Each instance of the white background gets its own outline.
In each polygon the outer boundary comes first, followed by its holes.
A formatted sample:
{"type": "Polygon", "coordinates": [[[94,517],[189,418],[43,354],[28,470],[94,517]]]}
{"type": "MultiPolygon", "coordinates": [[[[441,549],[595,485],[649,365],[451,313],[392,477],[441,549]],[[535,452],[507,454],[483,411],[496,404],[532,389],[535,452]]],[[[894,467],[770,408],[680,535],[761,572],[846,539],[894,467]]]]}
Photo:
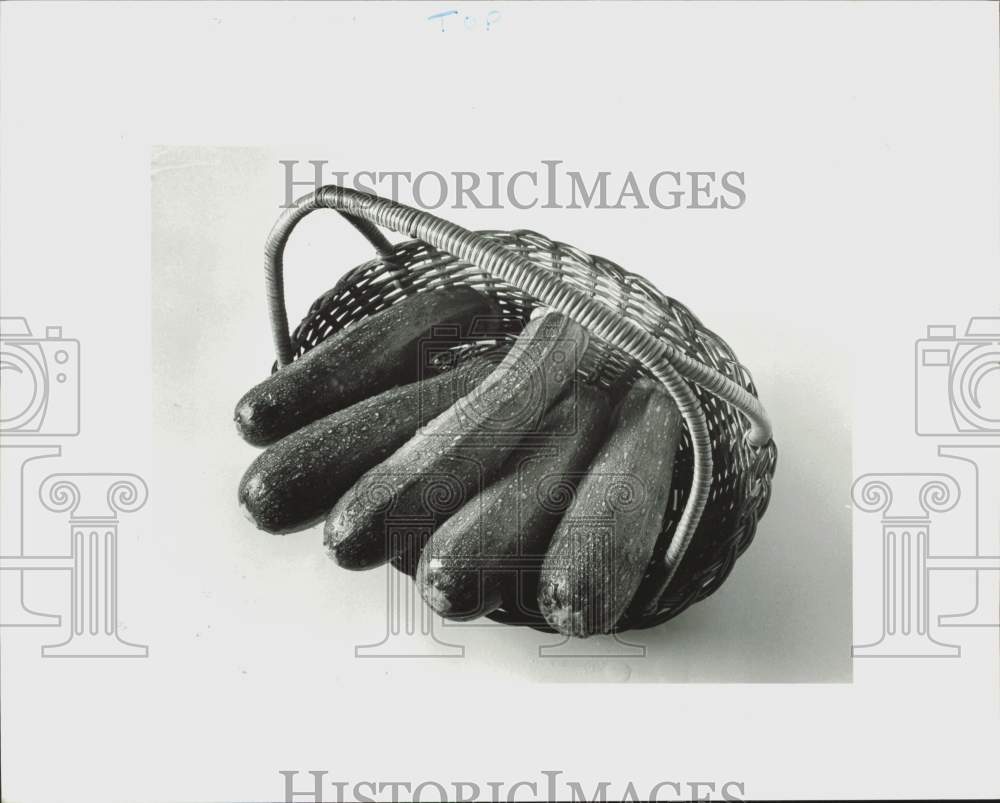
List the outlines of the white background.
{"type": "MultiPolygon", "coordinates": [[[[134,471],[150,479],[151,506],[122,524],[121,609],[124,636],[151,645],[147,661],[43,661],[38,645],[62,640],[36,630],[2,631],[4,799],[269,799],[283,794],[279,769],[325,769],[337,780],[539,780],[540,769],[561,769],[584,785],[737,780],[753,798],[999,794],[996,631],[962,634],[962,659],[850,662],[850,484],[865,471],[934,469],[933,452],[912,450],[912,345],[927,325],[998,312],[997,18],[994,4],[848,5],[505,5],[490,31],[429,23],[426,16],[454,6],[10,5],[2,8],[2,310],[81,339],[83,354],[83,431],[65,447],[58,471],[134,471]],[[535,228],[648,276],[722,333],[752,370],[774,421],[781,454],[774,500],[756,542],[719,594],[649,636],[646,662],[538,662],[531,633],[489,630],[463,634],[468,659],[433,663],[355,661],[353,644],[378,638],[380,577],[337,571],[309,534],[272,539],[248,528],[231,504],[237,478],[253,452],[237,442],[229,423],[232,402],[270,363],[259,254],[283,193],[276,159],[327,158],[341,170],[518,170],[555,157],[583,171],[743,170],[748,204],[736,212],[484,211],[454,213],[469,228],[535,228]],[[724,685],[688,680],[779,682],[724,685]]],[[[288,253],[291,316],[367,252],[353,230],[319,213],[302,226],[288,253]]],[[[855,642],[877,637],[879,590],[859,583],[878,557],[872,520],[856,519],[855,642]]],[[[37,517],[39,543],[59,544],[65,525],[37,517]]],[[[481,17],[491,6],[458,7],[481,17]]]]}

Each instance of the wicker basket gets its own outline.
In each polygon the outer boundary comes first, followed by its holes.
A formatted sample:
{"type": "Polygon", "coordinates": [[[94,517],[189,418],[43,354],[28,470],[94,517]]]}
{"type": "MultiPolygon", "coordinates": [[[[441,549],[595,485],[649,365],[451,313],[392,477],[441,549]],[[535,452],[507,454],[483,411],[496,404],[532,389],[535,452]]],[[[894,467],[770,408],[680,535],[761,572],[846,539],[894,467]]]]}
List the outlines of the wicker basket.
{"type": "MultiPolygon", "coordinates": [[[[342,327],[389,306],[409,294],[459,284],[472,286],[495,297],[502,311],[501,333],[513,338],[536,305],[559,310],[590,330],[593,347],[582,370],[588,380],[609,386],[630,382],[641,373],[659,380],[673,396],[687,426],[682,446],[675,460],[670,505],[654,555],[634,601],[615,630],[653,627],[715,592],[753,538],[758,520],[767,508],[777,455],[770,426],[749,374],[724,341],[701,324],[683,305],[661,293],[648,281],[608,261],[529,231],[472,232],[423,211],[337,186],[325,186],[300,199],[279,218],[267,240],[265,252],[267,295],[278,367],[285,365],[342,327]],[[378,257],[351,270],[332,289],[317,299],[290,336],[284,298],[282,252],[297,222],[319,207],[337,210],[373,244],[378,257]],[[380,233],[379,226],[415,238],[393,245],[380,233]]],[[[490,615],[497,621],[550,630],[537,612],[499,610],[490,615]]]]}

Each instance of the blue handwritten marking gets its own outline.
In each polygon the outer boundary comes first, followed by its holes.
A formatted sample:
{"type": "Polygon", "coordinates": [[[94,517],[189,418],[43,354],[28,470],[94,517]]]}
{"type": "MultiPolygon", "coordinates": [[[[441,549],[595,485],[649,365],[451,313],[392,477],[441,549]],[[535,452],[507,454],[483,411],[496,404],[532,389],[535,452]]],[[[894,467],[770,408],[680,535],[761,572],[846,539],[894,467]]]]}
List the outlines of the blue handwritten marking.
{"type": "Polygon", "coordinates": [[[447,11],[441,12],[431,15],[427,19],[430,21],[437,19],[441,19],[441,32],[445,31],[444,17],[445,18],[452,15],[457,15],[459,12],[456,10],[447,11]]]}
{"type": "MultiPolygon", "coordinates": [[[[440,20],[441,32],[445,32],[446,28],[445,23],[446,18],[459,15],[459,10],[448,10],[431,15],[427,17],[428,21],[440,20]]],[[[492,10],[486,16],[484,23],[485,30],[489,31],[494,24],[500,19],[500,12],[496,10],[492,10]]],[[[467,30],[472,30],[478,27],[479,21],[475,16],[465,15],[463,18],[464,28],[467,30]]]]}

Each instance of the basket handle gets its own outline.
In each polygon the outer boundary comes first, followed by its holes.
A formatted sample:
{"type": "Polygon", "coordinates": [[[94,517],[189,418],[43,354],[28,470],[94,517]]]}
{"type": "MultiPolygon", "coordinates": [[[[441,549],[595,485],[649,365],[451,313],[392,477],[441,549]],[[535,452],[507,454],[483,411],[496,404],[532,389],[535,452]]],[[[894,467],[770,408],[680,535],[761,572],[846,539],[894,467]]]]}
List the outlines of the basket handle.
{"type": "Polygon", "coordinates": [[[710,435],[703,408],[685,378],[732,404],[746,415],[751,425],[747,436],[750,443],[763,448],[771,439],[771,427],[761,402],[739,384],[686,355],[669,342],[646,331],[618,313],[563,282],[538,265],[498,243],[430,214],[383,198],[329,184],[299,199],[295,206],[284,211],[275,224],[265,244],[265,273],[272,331],[279,365],[289,364],[293,356],[284,299],[283,272],[283,251],[292,230],[302,218],[319,208],[331,208],[341,213],[367,236],[373,230],[354,221],[362,221],[416,238],[477,267],[576,321],[598,337],[610,342],[647,369],[670,392],[690,432],[693,452],[692,488],[665,557],[667,571],[658,591],[665,589],[674,575],[693,536],[710,491],[712,479],[712,455],[710,435]]]}
{"type": "MultiPolygon", "coordinates": [[[[272,333],[279,367],[289,364],[294,358],[294,350],[290,338],[284,292],[283,273],[283,251],[289,235],[300,219],[319,206],[304,203],[312,195],[301,198],[281,216],[273,229],[265,247],[266,290],[272,333]]],[[[338,209],[342,216],[370,242],[383,262],[390,262],[395,258],[395,252],[393,246],[372,221],[338,209]]]]}

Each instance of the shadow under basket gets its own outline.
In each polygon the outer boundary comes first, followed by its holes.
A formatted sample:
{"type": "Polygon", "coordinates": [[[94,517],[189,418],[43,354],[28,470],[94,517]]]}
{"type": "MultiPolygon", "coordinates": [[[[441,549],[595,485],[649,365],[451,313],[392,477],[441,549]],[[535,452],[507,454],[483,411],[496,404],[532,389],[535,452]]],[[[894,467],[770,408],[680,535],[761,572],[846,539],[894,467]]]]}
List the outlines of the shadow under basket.
{"type": "MultiPolygon", "coordinates": [[[[645,374],[664,384],[681,411],[686,426],[682,444],[675,458],[668,507],[659,539],[640,587],[614,632],[652,627],[671,618],[718,590],[753,539],[758,521],[768,506],[777,451],[748,369],[743,367],[727,344],[704,325],[683,305],[659,292],[650,282],[606,260],[531,231],[469,231],[429,214],[382,198],[328,185],[302,198],[281,216],[266,243],[265,268],[272,329],[278,359],[274,369],[295,359],[341,328],[390,306],[409,295],[459,285],[470,286],[495,298],[503,316],[483,346],[515,337],[536,307],[554,308],[588,328],[592,342],[580,371],[584,380],[619,389],[645,374]],[[321,207],[337,210],[374,245],[377,257],[352,269],[314,303],[290,335],[284,299],[282,254],[291,231],[303,216],[321,207]],[[393,245],[380,233],[379,226],[414,238],[393,245]]],[[[495,621],[553,632],[537,610],[529,587],[514,607],[498,609],[488,616],[495,621]]],[[[400,561],[395,568],[410,573],[400,561]]]]}

